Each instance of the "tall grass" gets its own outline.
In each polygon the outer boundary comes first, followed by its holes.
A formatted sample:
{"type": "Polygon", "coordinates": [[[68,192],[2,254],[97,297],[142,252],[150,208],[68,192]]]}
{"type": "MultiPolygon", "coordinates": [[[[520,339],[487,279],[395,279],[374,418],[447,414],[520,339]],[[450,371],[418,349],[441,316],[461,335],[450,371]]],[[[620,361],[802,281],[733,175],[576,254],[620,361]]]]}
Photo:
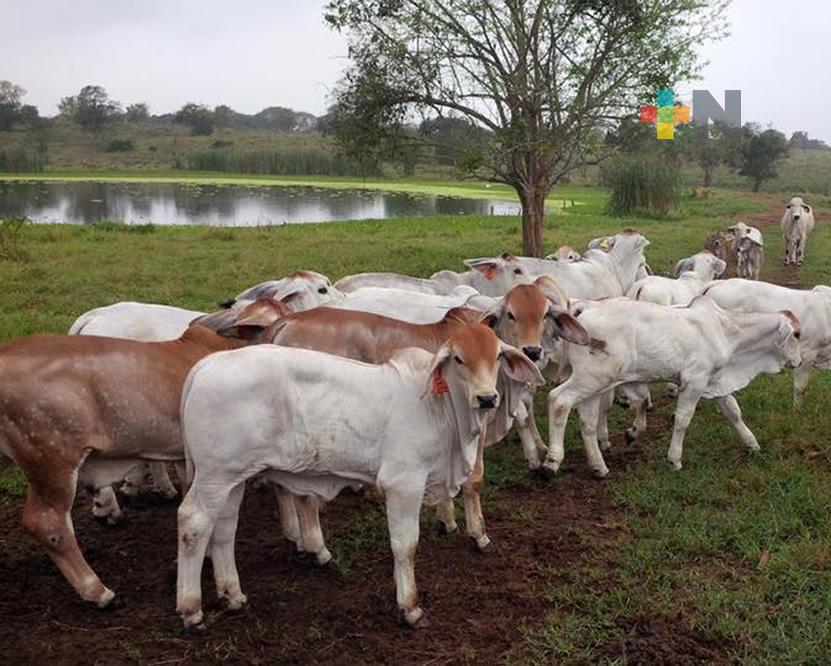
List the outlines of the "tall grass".
{"type": "Polygon", "coordinates": [[[9,148],[4,150],[0,148],[0,172],[43,172],[45,164],[45,159],[43,155],[37,152],[28,150],[21,148],[9,148]]]}
{"type": "Polygon", "coordinates": [[[249,174],[286,175],[331,175],[335,176],[364,175],[359,163],[341,157],[328,150],[313,146],[305,148],[289,148],[280,150],[241,151],[221,149],[216,149],[191,153],[184,158],[184,166],[188,169],[202,171],[231,172],[249,174]]]}
{"type": "Polygon", "coordinates": [[[0,260],[21,261],[25,261],[29,259],[29,255],[24,246],[24,233],[26,229],[32,222],[26,217],[18,217],[4,220],[0,219],[0,260]]]}
{"type": "Polygon", "coordinates": [[[613,215],[622,216],[664,217],[677,207],[681,198],[681,172],[675,164],[654,156],[638,155],[627,155],[619,158],[604,170],[602,175],[604,184],[611,188],[612,192],[607,205],[607,212],[613,215]]]}

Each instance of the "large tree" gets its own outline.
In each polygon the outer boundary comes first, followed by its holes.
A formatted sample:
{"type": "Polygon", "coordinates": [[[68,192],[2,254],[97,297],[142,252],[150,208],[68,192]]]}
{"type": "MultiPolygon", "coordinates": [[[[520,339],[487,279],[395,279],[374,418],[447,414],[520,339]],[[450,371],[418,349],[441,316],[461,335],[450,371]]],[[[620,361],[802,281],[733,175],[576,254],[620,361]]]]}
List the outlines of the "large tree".
{"type": "Polygon", "coordinates": [[[415,116],[448,115],[466,118],[490,133],[490,140],[482,142],[477,158],[464,160],[470,175],[514,186],[522,204],[524,252],[539,256],[542,252],[544,201],[552,186],[586,161],[596,159],[601,129],[654,99],[656,90],[693,77],[700,65],[695,51],[705,39],[723,36],[724,28],[721,18],[728,0],[329,0],[325,16],[330,25],[348,35],[351,63],[336,91],[336,108],[362,118],[361,125],[372,129],[352,145],[366,147],[371,139],[385,140],[415,116]]]}
{"type": "Polygon", "coordinates": [[[766,180],[774,178],[778,175],[777,169],[778,163],[788,155],[788,144],[785,135],[774,129],[761,130],[758,126],[749,123],[744,126],[741,131],[737,149],[733,155],[733,166],[738,169],[738,174],[750,178],[754,192],[758,192],[762,184],[766,180]]]}
{"type": "Polygon", "coordinates": [[[21,119],[21,98],[25,95],[26,91],[21,87],[3,79],[0,83],[0,131],[10,130],[15,123],[21,119]]]}
{"type": "Polygon", "coordinates": [[[103,129],[107,123],[117,116],[121,110],[120,102],[110,99],[106,91],[103,87],[95,85],[89,85],[82,88],[77,96],[67,97],[62,98],[59,105],[61,114],[80,124],[84,129],[96,133],[103,129]]]}

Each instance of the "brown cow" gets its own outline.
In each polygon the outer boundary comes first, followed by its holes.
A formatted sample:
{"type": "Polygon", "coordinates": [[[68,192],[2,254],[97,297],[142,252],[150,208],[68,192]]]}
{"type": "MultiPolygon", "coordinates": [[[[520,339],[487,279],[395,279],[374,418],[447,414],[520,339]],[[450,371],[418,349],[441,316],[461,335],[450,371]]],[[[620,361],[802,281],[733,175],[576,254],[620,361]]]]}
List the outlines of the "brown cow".
{"type": "MultiPolygon", "coordinates": [[[[142,342],[91,336],[30,336],[0,346],[0,453],[14,460],[28,479],[28,492],[23,518],[24,527],[47,548],[48,554],[83,599],[105,608],[115,596],[100,580],[81,553],[74,532],[70,513],[79,483],[96,493],[121,478],[141,460],[181,460],[183,456],[179,409],[183,383],[193,365],[208,354],[241,346],[245,343],[223,337],[202,326],[193,325],[177,340],[162,342],[142,342]]],[[[271,304],[275,311],[288,312],[278,304],[271,304]]]]}
{"type": "MultiPolygon", "coordinates": [[[[550,348],[550,342],[544,342],[546,327],[550,326],[553,334],[578,344],[588,344],[588,334],[562,307],[563,296],[551,279],[547,277],[534,284],[516,286],[488,312],[483,313],[463,308],[453,308],[441,321],[431,324],[415,324],[369,313],[322,307],[278,318],[265,302],[256,309],[250,308],[246,314],[227,320],[217,329],[221,334],[244,337],[259,336],[278,345],[311,349],[375,364],[386,362],[405,347],[416,347],[435,352],[458,330],[467,324],[481,319],[494,329],[500,339],[521,349],[532,361],[542,361],[545,346],[550,348]]],[[[481,549],[487,549],[491,541],[486,535],[479,494],[483,475],[482,451],[480,450],[476,467],[463,488],[468,533],[481,549]]],[[[514,415],[507,412],[510,401],[503,396],[500,408],[488,425],[485,445],[500,441],[510,427],[514,415]]],[[[285,505],[285,497],[278,493],[286,536],[302,546],[302,536],[285,505]]],[[[449,533],[457,528],[451,503],[440,508],[439,517],[449,533]]],[[[538,459],[534,439],[522,437],[525,454],[538,459]]]]}

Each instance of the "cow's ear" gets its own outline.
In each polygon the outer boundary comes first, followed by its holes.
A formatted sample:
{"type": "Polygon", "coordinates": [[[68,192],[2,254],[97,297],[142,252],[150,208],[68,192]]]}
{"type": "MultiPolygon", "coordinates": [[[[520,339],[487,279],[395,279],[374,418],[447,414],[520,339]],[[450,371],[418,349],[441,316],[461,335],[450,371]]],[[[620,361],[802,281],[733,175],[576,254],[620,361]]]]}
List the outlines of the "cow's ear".
{"type": "Polygon", "coordinates": [[[722,275],[726,269],[727,264],[723,259],[715,258],[714,273],[715,277],[718,277],[722,275]]]}
{"type": "Polygon", "coordinates": [[[224,322],[220,327],[216,329],[218,334],[228,337],[250,340],[255,339],[267,329],[290,312],[284,304],[266,298],[257,300],[242,308],[237,312],[230,312],[231,317],[224,322]]]}
{"type": "Polygon", "coordinates": [[[454,352],[449,343],[445,343],[437,351],[433,358],[428,375],[427,384],[424,394],[431,393],[437,394],[446,393],[450,390],[446,380],[446,367],[454,352]]]}
{"type": "Polygon", "coordinates": [[[578,320],[566,311],[555,306],[550,306],[547,315],[551,320],[553,325],[555,336],[573,344],[584,346],[589,344],[590,339],[590,335],[578,320]]]}
{"type": "Polygon", "coordinates": [[[568,308],[568,298],[566,293],[556,281],[550,276],[539,276],[534,282],[549,302],[563,308],[568,308]]]}
{"type": "Polygon", "coordinates": [[[685,258],[678,261],[675,266],[673,270],[673,275],[676,279],[683,273],[692,270],[694,267],[694,262],[692,258],[685,258]]]}
{"type": "Polygon", "coordinates": [[[509,378],[520,383],[528,383],[534,386],[543,386],[544,380],[539,370],[533,362],[524,354],[514,347],[502,343],[500,346],[500,355],[501,371],[505,373],[509,378]]]}
{"type": "Polygon", "coordinates": [[[499,321],[502,317],[504,313],[504,298],[496,300],[498,301],[488,309],[480,318],[480,322],[493,329],[495,329],[499,321]]]}
{"type": "Polygon", "coordinates": [[[296,290],[280,296],[277,300],[281,303],[287,306],[291,307],[301,296],[303,292],[296,290]]]}
{"type": "Polygon", "coordinates": [[[810,206],[806,204],[803,204],[803,208],[804,208],[806,214],[811,214],[811,210],[812,210],[810,206]]]}
{"type": "Polygon", "coordinates": [[[502,263],[499,258],[479,258],[477,259],[469,259],[464,261],[464,264],[470,268],[483,274],[487,280],[492,280],[501,264],[502,263]]]}

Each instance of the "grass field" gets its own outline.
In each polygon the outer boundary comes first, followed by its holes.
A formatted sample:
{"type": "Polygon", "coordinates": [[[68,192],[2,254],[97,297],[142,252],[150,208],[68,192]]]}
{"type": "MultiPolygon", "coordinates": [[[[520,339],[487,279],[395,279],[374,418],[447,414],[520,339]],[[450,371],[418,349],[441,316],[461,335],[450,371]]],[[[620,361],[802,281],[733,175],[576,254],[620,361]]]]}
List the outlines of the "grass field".
{"type": "MultiPolygon", "coordinates": [[[[566,567],[548,567],[543,556],[538,563],[547,612],[523,623],[524,651],[517,659],[533,663],[588,663],[609,659],[600,647],[626,639],[634,624],[669,625],[711,640],[725,659],[756,663],[828,663],[831,658],[831,417],[831,378],[819,373],[812,380],[803,410],[797,415],[790,406],[791,375],[760,378],[738,396],[748,424],[757,435],[763,452],[749,457],[710,404],[702,404],[687,434],[683,472],[671,473],[665,463],[671,407],[663,402],[650,417],[656,425],[642,443],[643,458],[626,470],[614,469],[605,486],[613,516],[586,516],[586,521],[620,521],[615,538],[600,543],[587,538],[584,552],[566,567]]],[[[249,229],[74,227],[31,227],[24,237],[25,261],[0,261],[0,340],[43,331],[64,332],[77,315],[92,307],[118,300],[150,301],[206,310],[252,283],[303,268],[319,270],[334,279],[359,271],[390,270],[419,275],[458,265],[466,257],[521,250],[518,218],[434,218],[249,229]]],[[[545,244],[552,249],[565,242],[583,248],[588,239],[634,225],[652,241],[646,256],[656,271],[665,273],[678,258],[697,252],[708,233],[742,215],[774,222],[782,197],[717,191],[711,197],[686,200],[683,211],[667,221],[611,219],[602,214],[604,195],[600,190],[575,190],[583,204],[546,220],[545,244]]],[[[515,446],[500,446],[488,452],[485,514],[522,510],[501,504],[500,493],[512,484],[525,483],[525,471],[515,446]]],[[[345,559],[387,546],[381,513],[371,508],[359,529],[337,535],[331,547],[345,559]]],[[[821,224],[812,238],[801,280],[804,286],[831,281],[831,227],[821,224]]],[[[764,228],[767,261],[763,277],[776,281],[782,244],[776,225],[764,228]]],[[[0,476],[0,502],[22,492],[19,476],[0,476]]],[[[579,466],[583,457],[572,419],[566,461],[579,466]]],[[[619,433],[629,415],[616,411],[615,428],[619,433]]],[[[548,491],[557,502],[557,478],[548,491]]],[[[580,525],[562,525],[583,535],[580,525]]]]}

